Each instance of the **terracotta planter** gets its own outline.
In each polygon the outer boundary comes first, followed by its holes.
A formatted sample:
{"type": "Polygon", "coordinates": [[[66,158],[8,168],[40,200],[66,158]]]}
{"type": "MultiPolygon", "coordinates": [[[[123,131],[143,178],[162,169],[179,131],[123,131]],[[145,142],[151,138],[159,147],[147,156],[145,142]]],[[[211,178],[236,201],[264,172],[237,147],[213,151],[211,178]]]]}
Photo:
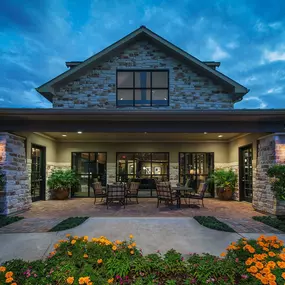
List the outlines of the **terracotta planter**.
{"type": "Polygon", "coordinates": [[[69,195],[69,189],[58,189],[56,190],[52,190],[52,195],[53,199],[59,200],[63,200],[68,199],[69,195]]]}
{"type": "Polygon", "coordinates": [[[232,199],[233,191],[228,187],[222,188],[224,187],[218,187],[216,191],[217,191],[217,195],[220,200],[230,200],[232,199]]]}

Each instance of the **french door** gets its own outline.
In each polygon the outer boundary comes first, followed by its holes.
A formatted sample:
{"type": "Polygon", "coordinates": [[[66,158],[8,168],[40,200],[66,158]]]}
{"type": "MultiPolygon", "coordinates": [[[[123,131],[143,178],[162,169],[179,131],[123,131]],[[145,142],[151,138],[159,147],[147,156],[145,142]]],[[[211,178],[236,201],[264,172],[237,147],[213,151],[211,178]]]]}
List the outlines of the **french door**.
{"type": "Polygon", "coordinates": [[[106,186],[106,173],[107,153],[103,152],[72,152],[72,168],[77,174],[80,180],[80,185],[78,189],[72,189],[72,197],[93,197],[92,183],[97,182],[95,181],[101,182],[102,186],[106,186]]]}
{"type": "Polygon", "coordinates": [[[40,200],[44,200],[45,199],[46,169],[46,151],[45,147],[40,146],[33,144],[32,143],[31,152],[31,197],[33,202],[40,200]]]}
{"type": "Polygon", "coordinates": [[[252,145],[250,145],[239,148],[239,182],[240,200],[249,201],[247,202],[252,202],[252,185],[253,171],[252,167],[253,153],[252,145]]]}

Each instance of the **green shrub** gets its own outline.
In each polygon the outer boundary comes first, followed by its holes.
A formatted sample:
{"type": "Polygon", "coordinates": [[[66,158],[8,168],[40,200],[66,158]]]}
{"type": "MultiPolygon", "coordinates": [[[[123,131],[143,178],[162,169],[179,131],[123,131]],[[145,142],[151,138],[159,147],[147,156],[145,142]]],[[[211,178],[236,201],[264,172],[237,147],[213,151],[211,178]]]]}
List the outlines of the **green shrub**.
{"type": "Polygon", "coordinates": [[[263,223],[279,230],[283,232],[285,232],[285,221],[277,218],[278,217],[264,216],[254,216],[253,219],[255,220],[263,223]]]}
{"type": "Polygon", "coordinates": [[[281,165],[277,164],[270,167],[267,172],[268,176],[271,178],[270,180],[272,187],[272,189],[277,199],[285,201],[285,165],[281,165]]]}
{"type": "Polygon", "coordinates": [[[79,179],[77,175],[74,171],[69,169],[65,170],[61,169],[55,169],[53,171],[48,179],[47,183],[50,189],[55,190],[67,189],[71,189],[73,187],[77,187],[80,183],[79,179]]]}
{"type": "Polygon", "coordinates": [[[69,217],[58,224],[50,230],[49,230],[50,232],[61,231],[73,228],[77,226],[78,226],[84,222],[89,218],[87,217],[69,217]]]}
{"type": "Polygon", "coordinates": [[[235,232],[233,229],[226,224],[220,221],[214,217],[210,216],[194,216],[194,219],[202,225],[208,228],[221,231],[230,232],[235,232]]]}

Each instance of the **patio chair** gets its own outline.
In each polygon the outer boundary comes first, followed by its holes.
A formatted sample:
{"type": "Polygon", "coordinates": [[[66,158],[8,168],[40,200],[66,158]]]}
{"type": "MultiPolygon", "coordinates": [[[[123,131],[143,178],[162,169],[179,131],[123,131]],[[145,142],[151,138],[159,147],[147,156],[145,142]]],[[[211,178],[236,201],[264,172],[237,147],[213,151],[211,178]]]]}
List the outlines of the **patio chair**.
{"type": "Polygon", "coordinates": [[[92,184],[92,186],[94,193],[94,206],[96,203],[96,198],[101,198],[101,202],[105,197],[106,199],[106,192],[103,190],[101,182],[96,182],[92,184]]]}
{"type": "Polygon", "coordinates": [[[166,203],[164,204],[173,205],[173,202],[176,201],[177,208],[179,208],[180,204],[180,197],[176,195],[176,191],[172,191],[171,186],[169,182],[159,182],[161,183],[157,183],[156,187],[157,195],[157,209],[162,200],[163,201],[166,203]]]}
{"type": "Polygon", "coordinates": [[[188,194],[189,201],[189,205],[191,200],[191,199],[198,200],[198,201],[201,200],[202,204],[203,208],[204,207],[204,203],[203,202],[204,196],[208,186],[207,183],[200,183],[199,188],[197,192],[198,193],[192,194],[188,194]]]}
{"type": "Polygon", "coordinates": [[[131,198],[136,198],[137,205],[138,203],[138,194],[140,183],[138,182],[130,182],[128,189],[127,187],[126,198],[126,205],[127,203],[127,199],[129,198],[131,202],[131,198]]]}
{"type": "Polygon", "coordinates": [[[109,204],[116,201],[117,202],[118,202],[125,207],[126,193],[126,188],[124,184],[114,184],[110,185],[107,185],[107,195],[106,199],[107,209],[108,209],[109,204]]]}

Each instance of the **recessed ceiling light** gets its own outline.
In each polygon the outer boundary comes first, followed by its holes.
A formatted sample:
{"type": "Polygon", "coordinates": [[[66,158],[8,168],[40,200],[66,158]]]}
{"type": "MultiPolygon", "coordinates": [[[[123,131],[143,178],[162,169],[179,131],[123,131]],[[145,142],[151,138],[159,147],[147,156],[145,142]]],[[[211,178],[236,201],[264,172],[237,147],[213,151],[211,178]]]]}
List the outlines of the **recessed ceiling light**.
{"type": "Polygon", "coordinates": [[[68,136],[66,134],[62,134],[63,138],[64,137],[68,136]]]}
{"type": "Polygon", "coordinates": [[[120,98],[120,100],[123,100],[123,98],[120,98]]]}
{"type": "Polygon", "coordinates": [[[82,131],[79,131],[76,133],[81,134],[82,134],[82,131]]]}
{"type": "Polygon", "coordinates": [[[167,100],[167,98],[164,98],[164,100],[167,100]]]}
{"type": "Polygon", "coordinates": [[[220,138],[221,138],[224,136],[222,135],[217,136],[220,138]]]}
{"type": "Polygon", "coordinates": [[[208,134],[206,133],[208,132],[204,132],[204,135],[208,134]]]}

